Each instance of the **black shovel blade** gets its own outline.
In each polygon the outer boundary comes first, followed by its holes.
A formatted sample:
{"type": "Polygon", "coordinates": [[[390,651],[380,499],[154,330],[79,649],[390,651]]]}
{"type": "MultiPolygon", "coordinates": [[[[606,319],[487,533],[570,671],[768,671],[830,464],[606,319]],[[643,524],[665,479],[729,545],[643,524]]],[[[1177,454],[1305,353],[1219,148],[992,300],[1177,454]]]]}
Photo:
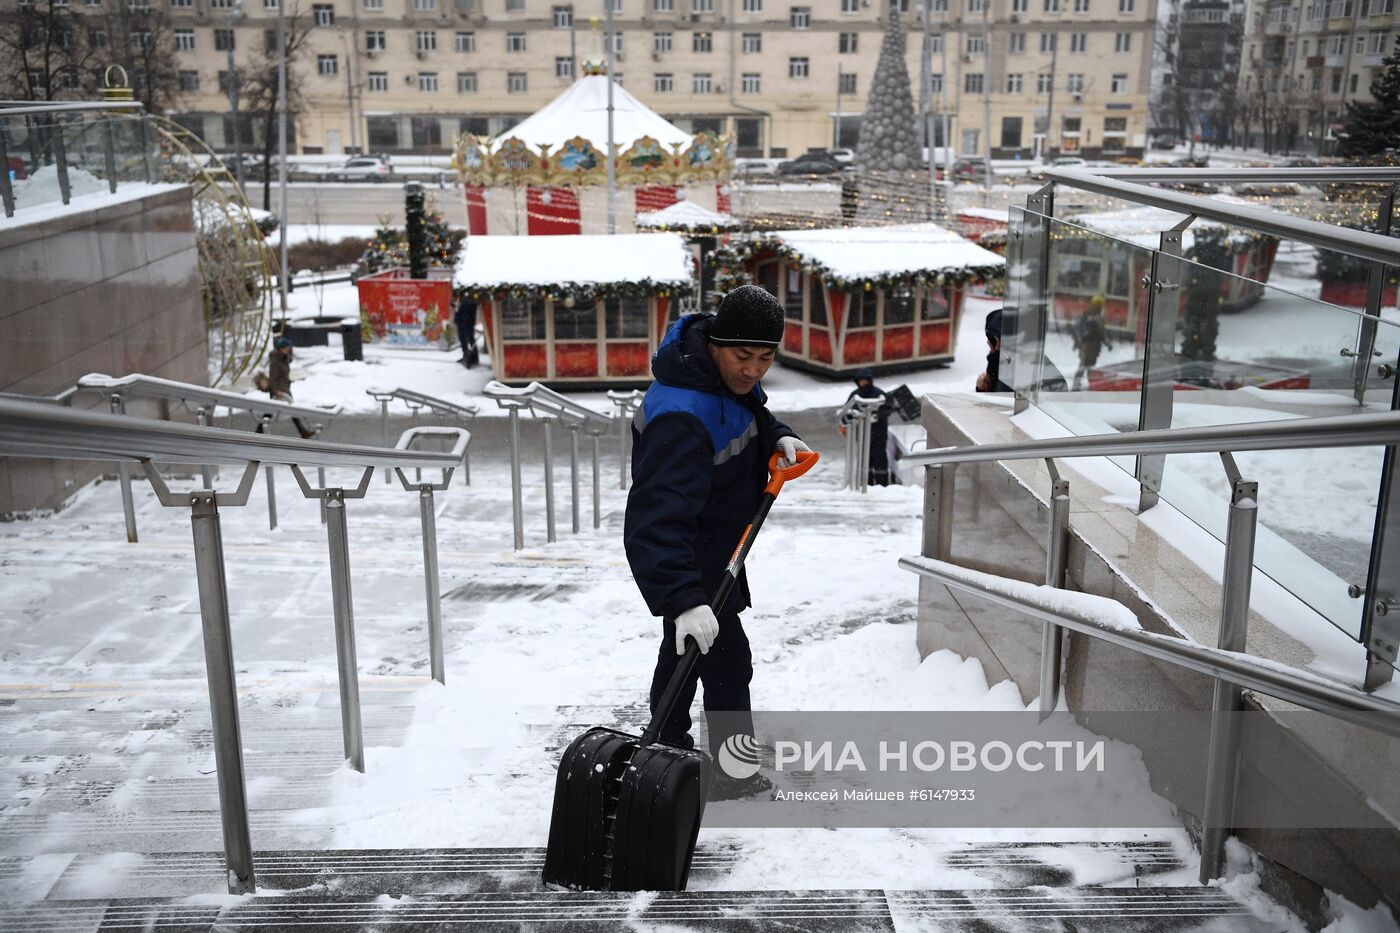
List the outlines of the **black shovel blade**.
{"type": "Polygon", "coordinates": [[[710,759],[694,750],[656,743],[644,746],[638,737],[605,728],[592,728],[574,741],[563,754],[559,765],[543,879],[547,883],[589,890],[635,891],[639,890],[684,891],[710,782],[710,759]]]}

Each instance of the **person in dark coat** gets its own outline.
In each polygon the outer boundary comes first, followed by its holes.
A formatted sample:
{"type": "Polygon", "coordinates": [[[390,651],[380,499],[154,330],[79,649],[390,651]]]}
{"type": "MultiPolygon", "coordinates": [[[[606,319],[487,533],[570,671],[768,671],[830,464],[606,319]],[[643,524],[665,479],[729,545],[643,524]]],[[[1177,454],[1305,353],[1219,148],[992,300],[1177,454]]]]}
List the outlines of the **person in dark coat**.
{"type": "Polygon", "coordinates": [[[873,374],[869,368],[861,368],[855,373],[854,380],[857,386],[848,396],[848,402],[851,397],[872,398],[885,397],[885,402],[876,411],[870,425],[870,444],[868,484],[885,486],[890,484],[890,472],[887,448],[888,438],[888,419],[893,407],[885,392],[873,384],[873,374]]]}
{"type": "MultiPolygon", "coordinates": [[[[633,421],[633,480],[624,517],[624,546],[634,578],[652,614],[662,617],[662,638],[649,699],[654,710],[684,650],[686,636],[696,638],[702,654],[659,738],[670,744],[693,748],[690,711],[698,682],[703,683],[711,753],[716,756],[727,738],[753,735],[749,686],[753,674],[751,650],[738,613],[751,604],[746,569],[725,606],[709,606],[744,530],[753,517],[767,478],[767,463],[776,450],[789,466],[808,446],[768,411],[760,381],[771,364],[784,331],[783,310],[774,297],[758,286],[739,286],[724,297],[716,315],[686,314],[669,328],[651,363],[655,379],[633,421]]],[[[717,798],[754,794],[770,785],[759,775],[738,781],[717,770],[711,793],[717,798]]]]}
{"type": "MultiPolygon", "coordinates": [[[[290,403],[294,401],[291,391],[291,382],[290,367],[293,356],[293,346],[290,340],[284,337],[278,337],[274,342],[274,346],[269,355],[269,366],[267,391],[272,399],[290,403]]],[[[299,418],[293,418],[294,424],[303,438],[311,438],[317,433],[299,418]]],[[[261,422],[256,429],[260,434],[263,430],[261,422]]]]}
{"type": "Polygon", "coordinates": [[[985,322],[985,334],[989,348],[986,370],[977,377],[976,392],[1012,392],[1011,387],[1002,382],[999,375],[1003,321],[1003,309],[999,308],[988,313],[985,322]]]}
{"type": "Polygon", "coordinates": [[[1102,350],[1111,348],[1108,339],[1103,313],[1105,298],[1101,295],[1094,295],[1089,306],[1074,322],[1071,329],[1073,344],[1079,355],[1079,364],[1073,378],[1072,390],[1079,390],[1085,378],[1095,366],[1102,350]]]}
{"type": "Polygon", "coordinates": [[[458,334],[463,353],[461,363],[469,369],[480,363],[475,333],[478,313],[478,302],[464,291],[454,313],[454,321],[458,334]]]}

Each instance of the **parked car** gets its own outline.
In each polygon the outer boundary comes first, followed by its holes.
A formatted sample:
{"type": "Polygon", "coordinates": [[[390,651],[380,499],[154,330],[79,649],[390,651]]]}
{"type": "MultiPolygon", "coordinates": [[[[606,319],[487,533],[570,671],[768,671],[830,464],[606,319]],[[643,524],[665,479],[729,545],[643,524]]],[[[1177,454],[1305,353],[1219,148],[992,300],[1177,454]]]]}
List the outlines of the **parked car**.
{"type": "Polygon", "coordinates": [[[982,181],[987,175],[987,161],[982,159],[959,159],[953,163],[952,173],[954,181],[982,181]]]}
{"type": "Polygon", "coordinates": [[[329,168],[326,173],[338,180],[347,181],[357,180],[378,182],[387,180],[393,173],[393,167],[383,157],[367,156],[357,156],[348,159],[343,166],[329,168]]]}
{"type": "Polygon", "coordinates": [[[777,170],[778,174],[787,175],[805,174],[810,175],[822,175],[839,173],[843,166],[831,155],[824,151],[806,153],[794,159],[779,163],[777,170]]]}
{"type": "Polygon", "coordinates": [[[1082,168],[1088,166],[1088,162],[1084,158],[1075,156],[1060,156],[1052,159],[1051,166],[1055,168],[1082,168]]]}
{"type": "Polygon", "coordinates": [[[826,150],[831,157],[844,166],[853,164],[855,154],[853,150],[845,148],[838,148],[826,150]]]}
{"type": "Polygon", "coordinates": [[[1151,148],[1161,150],[1170,150],[1175,148],[1178,144],[1178,140],[1176,136],[1171,134],[1158,134],[1151,137],[1150,144],[1151,148]]]}

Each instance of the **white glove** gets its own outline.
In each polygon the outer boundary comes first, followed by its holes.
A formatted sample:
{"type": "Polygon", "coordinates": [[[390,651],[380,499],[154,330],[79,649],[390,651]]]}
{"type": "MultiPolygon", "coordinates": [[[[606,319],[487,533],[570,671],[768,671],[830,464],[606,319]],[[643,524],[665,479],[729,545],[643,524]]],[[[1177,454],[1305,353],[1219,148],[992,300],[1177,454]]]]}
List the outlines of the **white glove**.
{"type": "Polygon", "coordinates": [[[681,613],[676,620],[676,653],[681,656],[685,651],[685,641],[687,634],[695,639],[702,654],[706,654],[717,636],[719,624],[711,608],[705,605],[700,605],[681,613]]]}
{"type": "Polygon", "coordinates": [[[796,465],[798,452],[812,452],[811,448],[799,438],[792,436],[785,436],[778,439],[777,444],[777,449],[780,454],[779,467],[784,469],[796,465]]]}

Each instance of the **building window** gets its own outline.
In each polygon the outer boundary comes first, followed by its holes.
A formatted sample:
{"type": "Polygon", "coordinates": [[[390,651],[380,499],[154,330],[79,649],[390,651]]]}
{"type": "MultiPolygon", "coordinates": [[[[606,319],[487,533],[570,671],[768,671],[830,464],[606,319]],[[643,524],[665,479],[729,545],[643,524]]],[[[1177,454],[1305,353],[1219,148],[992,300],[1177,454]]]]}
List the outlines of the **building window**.
{"type": "Polygon", "coordinates": [[[1043,11],[1047,13],[1058,13],[1060,10],[1059,0],[1043,0],[1043,11]]]}
{"type": "Polygon", "coordinates": [[[474,72],[458,72],[456,78],[457,92],[465,94],[472,93],[476,93],[478,87],[477,74],[474,72]]]}
{"type": "Polygon", "coordinates": [[[526,73],[516,72],[507,74],[507,89],[509,93],[526,93],[528,89],[527,77],[526,73]]]}
{"type": "Polygon", "coordinates": [[[841,14],[850,15],[858,14],[860,10],[860,0],[841,0],[840,10],[841,14]]]}
{"type": "Polygon", "coordinates": [[[1053,85],[1053,79],[1051,75],[1046,73],[1037,74],[1036,89],[1037,94],[1044,95],[1049,93],[1053,85]]]}
{"type": "Polygon", "coordinates": [[[809,75],[809,58],[805,57],[789,57],[789,77],[795,79],[806,79],[809,75]]]}
{"type": "Polygon", "coordinates": [[[741,92],[745,94],[757,94],[761,93],[761,76],[757,73],[743,73],[741,80],[741,92]]]}
{"type": "Polygon", "coordinates": [[[987,0],[968,0],[968,12],[972,14],[980,14],[987,10],[987,0]]]}
{"type": "Polygon", "coordinates": [[[216,51],[228,51],[235,48],[234,30],[226,28],[216,28],[214,31],[214,46],[216,51]]]}
{"type": "Polygon", "coordinates": [[[623,33],[616,31],[610,34],[610,41],[604,42],[605,48],[611,45],[611,52],[615,55],[621,55],[623,52],[623,33]]]}
{"type": "Polygon", "coordinates": [[[418,72],[418,84],[420,92],[429,93],[434,93],[438,91],[438,76],[436,72],[418,72]]]}
{"type": "Polygon", "coordinates": [[[943,74],[930,74],[930,89],[933,94],[941,94],[943,91],[943,74]]]}
{"type": "Polygon", "coordinates": [[[1048,33],[1044,32],[1040,34],[1040,49],[1041,53],[1050,53],[1055,50],[1056,42],[1056,37],[1054,33],[1048,33]]]}
{"type": "Polygon", "coordinates": [[[517,13],[524,12],[525,8],[525,4],[524,0],[505,0],[505,11],[508,13],[517,13]]]}
{"type": "Polygon", "coordinates": [[[983,92],[984,88],[984,76],[980,73],[969,73],[964,76],[964,92],[970,94],[979,94],[983,92]]]}
{"type": "Polygon", "coordinates": [[[1130,14],[1134,12],[1135,4],[1135,0],[1118,0],[1118,10],[1119,14],[1130,14]]]}
{"type": "Polygon", "coordinates": [[[388,76],[387,72],[368,72],[367,79],[367,87],[370,92],[388,92],[388,76]]]}
{"type": "Polygon", "coordinates": [[[364,0],[363,8],[367,11],[382,11],[384,8],[383,0],[364,0]]]}
{"type": "Polygon", "coordinates": [[[554,60],[556,78],[565,79],[572,79],[574,70],[573,59],[567,56],[556,56],[554,60]]]}
{"type": "Polygon", "coordinates": [[[474,53],[476,49],[475,33],[472,31],[459,31],[455,33],[454,47],[456,52],[461,53],[474,53]]]}
{"type": "Polygon", "coordinates": [[[145,51],[151,47],[152,33],[146,30],[140,30],[130,33],[130,46],[133,50],[140,51],[145,51]]]}
{"type": "Polygon", "coordinates": [[[1117,33],[1115,40],[1115,52],[1120,53],[1127,53],[1131,51],[1131,43],[1132,35],[1129,33],[1117,33]]]}
{"type": "Polygon", "coordinates": [[[653,52],[656,54],[663,54],[672,52],[673,48],[673,34],[669,32],[655,32],[653,35],[653,52]]]}
{"type": "Polygon", "coordinates": [[[1029,0],[1012,0],[1011,11],[1014,14],[1023,14],[1028,12],[1029,0]]]}
{"type": "Polygon", "coordinates": [[[714,13],[714,0],[691,0],[691,9],[692,13],[714,13]]]}
{"type": "Polygon", "coordinates": [[[842,72],[838,74],[838,94],[845,95],[853,95],[857,94],[857,77],[856,73],[842,72]]]}
{"type": "Polygon", "coordinates": [[[1006,93],[1011,94],[1020,94],[1023,90],[1023,75],[1019,73],[1009,73],[1006,77],[1006,93]]]}
{"type": "Polygon", "coordinates": [[[1087,34],[1082,32],[1071,33],[1071,40],[1070,49],[1071,53],[1084,53],[1087,49],[1087,34]]]}
{"type": "Polygon", "coordinates": [[[506,35],[506,51],[510,53],[520,53],[526,51],[526,34],[522,32],[508,32],[506,35]]]}
{"type": "Polygon", "coordinates": [[[1127,92],[1128,84],[1128,74],[1113,74],[1111,81],[1111,93],[1117,95],[1123,94],[1127,92]]]}
{"type": "Polygon", "coordinates": [[[94,48],[105,48],[107,45],[107,34],[105,30],[98,28],[89,28],[89,45],[94,48]]]}
{"type": "Polygon", "coordinates": [[[654,12],[663,13],[674,12],[674,0],[652,0],[652,8],[654,12]]]}
{"type": "Polygon", "coordinates": [[[313,7],[313,14],[314,24],[319,27],[326,27],[333,26],[335,21],[335,15],[334,6],[327,4],[315,4],[313,7]]]}
{"type": "Polygon", "coordinates": [[[712,78],[710,73],[695,73],[692,77],[692,93],[697,95],[712,93],[712,78]]]}
{"type": "Polygon", "coordinates": [[[931,54],[937,54],[943,52],[944,42],[944,37],[942,33],[932,33],[930,36],[930,48],[931,54]]]}
{"type": "Polygon", "coordinates": [[[1084,90],[1084,75],[1081,73],[1071,73],[1066,76],[1066,90],[1072,94],[1082,94],[1084,90]]]}
{"type": "Polygon", "coordinates": [[[435,51],[437,47],[436,42],[436,35],[435,31],[417,31],[415,34],[415,45],[416,51],[424,53],[435,51]]]}
{"type": "Polygon", "coordinates": [[[762,50],[762,33],[743,33],[741,39],[741,49],[743,53],[750,54],[760,53],[762,50]]]}
{"type": "Polygon", "coordinates": [[[199,73],[195,71],[181,70],[178,75],[179,87],[182,92],[193,92],[198,91],[200,86],[199,73]]]}
{"type": "Polygon", "coordinates": [[[556,6],[552,8],[552,19],[554,28],[571,28],[573,19],[572,8],[567,6],[556,6]]]}
{"type": "Polygon", "coordinates": [[[983,35],[969,35],[966,40],[965,52],[969,55],[982,55],[985,51],[985,43],[983,35]]]}
{"type": "Polygon", "coordinates": [[[790,10],[790,27],[794,29],[805,29],[810,28],[811,14],[810,7],[792,7],[790,10]]]}
{"type": "Polygon", "coordinates": [[[1001,127],[1001,147],[1005,149],[1017,149],[1021,148],[1022,128],[1022,117],[1003,117],[1001,127]]]}
{"type": "Polygon", "coordinates": [[[333,76],[338,74],[338,59],[336,54],[318,54],[317,59],[317,64],[318,74],[322,76],[333,76]]]}
{"type": "Polygon", "coordinates": [[[1008,51],[1012,54],[1021,54],[1025,52],[1025,42],[1026,34],[1023,32],[1014,32],[1009,35],[1009,40],[1008,51]]]}
{"type": "Polygon", "coordinates": [[[367,31],[365,35],[365,48],[367,52],[381,52],[386,50],[386,35],[384,31],[367,31]]]}
{"type": "Polygon", "coordinates": [[[671,93],[674,89],[674,79],[672,74],[666,73],[656,73],[653,79],[653,91],[656,93],[671,93]]]}
{"type": "Polygon", "coordinates": [[[850,32],[843,32],[839,34],[839,54],[853,54],[857,52],[858,48],[858,33],[850,32]]]}
{"type": "Polygon", "coordinates": [[[743,12],[748,13],[761,13],[763,9],[762,0],[744,0],[743,5],[743,12]]]}
{"type": "Polygon", "coordinates": [[[193,29],[177,29],[174,31],[175,51],[191,51],[195,49],[195,37],[193,29]]]}
{"type": "Polygon", "coordinates": [[[692,34],[692,52],[703,52],[707,53],[712,51],[712,33],[706,32],[696,32],[692,34]]]}

